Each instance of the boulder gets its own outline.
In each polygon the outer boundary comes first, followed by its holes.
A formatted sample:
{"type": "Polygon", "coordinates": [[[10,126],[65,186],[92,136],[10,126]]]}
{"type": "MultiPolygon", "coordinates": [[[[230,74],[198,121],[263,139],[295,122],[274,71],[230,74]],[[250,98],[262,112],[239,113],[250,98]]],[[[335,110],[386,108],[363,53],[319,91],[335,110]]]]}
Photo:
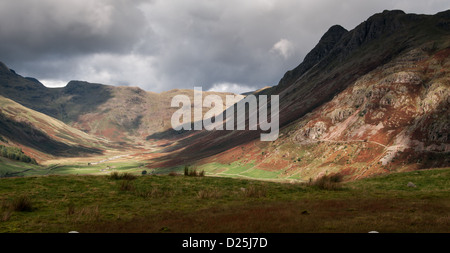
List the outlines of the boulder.
{"type": "Polygon", "coordinates": [[[410,182],[408,182],[407,186],[409,187],[413,187],[413,188],[417,187],[414,183],[410,182]]]}

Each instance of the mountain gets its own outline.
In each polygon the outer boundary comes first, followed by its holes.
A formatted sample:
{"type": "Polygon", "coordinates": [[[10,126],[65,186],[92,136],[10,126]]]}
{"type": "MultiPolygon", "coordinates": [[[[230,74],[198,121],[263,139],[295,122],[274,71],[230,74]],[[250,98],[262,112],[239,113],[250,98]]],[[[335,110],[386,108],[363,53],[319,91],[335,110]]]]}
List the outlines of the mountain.
{"type": "MultiPolygon", "coordinates": [[[[171,116],[179,108],[171,107],[172,96],[184,94],[193,101],[194,94],[193,90],[172,90],[158,94],[152,92],[148,92],[136,87],[120,87],[80,81],[70,81],[64,88],[47,88],[35,78],[23,77],[0,61],[0,144],[21,148],[25,153],[39,162],[48,161],[57,162],[58,159],[71,157],[104,156],[126,150],[131,153],[147,152],[152,149],[152,143],[146,139],[156,138],[160,140],[163,136],[162,144],[170,145],[172,139],[180,133],[171,129],[171,116]],[[164,135],[157,134],[168,130],[164,135]]],[[[225,96],[233,93],[221,93],[204,91],[203,95],[217,94],[225,101],[225,96]]]]}
{"type": "MultiPolygon", "coordinates": [[[[148,156],[148,167],[162,171],[180,168],[186,165],[192,165],[216,175],[295,180],[308,180],[324,174],[341,173],[351,180],[378,174],[435,167],[450,166],[449,112],[450,102],[450,10],[431,15],[407,14],[397,9],[373,15],[350,31],[336,24],[330,28],[296,68],[286,72],[277,85],[251,93],[257,95],[280,95],[280,136],[275,142],[260,142],[260,131],[173,131],[170,122],[171,116],[179,108],[170,108],[172,96],[183,94],[193,97],[193,90],[173,90],[157,94],[134,87],[120,87],[71,80],[64,88],[47,88],[36,79],[23,77],[0,62],[0,95],[12,100],[1,100],[19,109],[14,111],[2,109],[0,120],[2,138],[43,153],[53,153],[60,156],[72,154],[83,156],[95,147],[91,143],[99,143],[99,150],[108,149],[108,145],[120,145],[123,149],[149,144],[160,145],[158,156],[148,156]],[[27,114],[52,117],[44,120],[32,120],[43,124],[22,124],[18,117],[22,109],[27,114]],[[69,126],[51,130],[45,122],[57,121],[69,126]],[[41,148],[40,140],[46,140],[44,136],[52,136],[41,148]],[[63,132],[68,134],[53,135],[52,131],[63,132]]],[[[206,93],[220,95],[223,101],[228,93],[206,93]]]]}
{"type": "Polygon", "coordinates": [[[96,155],[102,154],[105,149],[113,147],[106,140],[91,136],[79,130],[69,126],[60,121],[48,116],[25,107],[0,95],[0,144],[6,146],[11,146],[20,147],[27,154],[33,157],[39,162],[56,156],[63,157],[72,157],[96,155]]]}
{"type": "MultiPolygon", "coordinates": [[[[143,142],[150,135],[167,130],[171,128],[171,116],[178,108],[171,108],[170,104],[173,96],[180,94],[187,95],[193,102],[193,91],[177,89],[161,93],[148,92],[136,87],[114,86],[78,81],[70,81],[64,88],[48,88],[34,78],[24,78],[9,68],[4,64],[0,62],[0,95],[11,99],[24,106],[52,117],[87,133],[103,137],[113,141],[128,142],[143,142]]],[[[225,102],[225,96],[233,93],[204,92],[205,96],[211,94],[219,95],[225,102]]],[[[174,132],[170,132],[169,137],[173,136],[174,132]]]]}
{"type": "Polygon", "coordinates": [[[407,14],[402,11],[394,10],[377,13],[350,31],[337,25],[330,28],[299,66],[287,72],[277,86],[263,90],[259,94],[280,95],[280,137],[272,143],[260,142],[258,131],[213,132],[201,131],[180,141],[179,150],[165,157],[159,157],[151,167],[175,166],[190,163],[207,169],[210,163],[223,165],[237,163],[247,168],[242,176],[248,176],[249,168],[271,174],[278,178],[307,180],[325,173],[343,173],[349,179],[365,177],[376,174],[450,165],[449,125],[450,45],[450,10],[432,15],[407,14]]]}

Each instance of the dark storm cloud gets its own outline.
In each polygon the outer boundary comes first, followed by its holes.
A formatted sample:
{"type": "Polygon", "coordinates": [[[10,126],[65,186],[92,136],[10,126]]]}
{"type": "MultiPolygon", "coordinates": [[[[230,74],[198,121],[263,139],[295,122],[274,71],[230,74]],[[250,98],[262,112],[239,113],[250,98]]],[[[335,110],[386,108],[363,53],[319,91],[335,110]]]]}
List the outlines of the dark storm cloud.
{"type": "Polygon", "coordinates": [[[95,54],[110,53],[118,55],[131,53],[143,38],[151,39],[151,34],[143,13],[132,1],[109,1],[105,0],[95,1],[86,1],[74,0],[70,1],[48,0],[2,0],[0,4],[0,60],[27,73],[36,74],[45,78],[62,78],[66,74],[78,70],[85,56],[95,54]]]}
{"type": "Polygon", "coordinates": [[[234,0],[174,0],[136,1],[114,0],[86,1],[74,0],[64,1],[52,0],[8,0],[0,2],[0,60],[22,74],[36,77],[48,84],[62,84],[72,79],[78,79],[116,85],[131,85],[158,92],[174,88],[190,88],[201,85],[205,91],[213,87],[217,90],[231,89],[235,91],[258,88],[268,85],[275,85],[286,71],[298,65],[309,50],[313,48],[325,31],[334,24],[339,24],[350,30],[373,14],[388,9],[402,9],[407,12],[432,14],[450,8],[448,1],[379,1],[287,0],[283,1],[265,0],[238,1],[234,0]]]}
{"type": "Polygon", "coordinates": [[[42,57],[54,55],[69,57],[80,54],[108,52],[123,53],[132,49],[133,43],[143,35],[146,27],[145,18],[142,12],[133,5],[128,5],[126,1],[81,1],[77,0],[69,1],[47,0],[3,0],[0,4],[0,36],[2,44],[0,53],[8,60],[21,59],[29,59],[29,57],[42,57]]]}

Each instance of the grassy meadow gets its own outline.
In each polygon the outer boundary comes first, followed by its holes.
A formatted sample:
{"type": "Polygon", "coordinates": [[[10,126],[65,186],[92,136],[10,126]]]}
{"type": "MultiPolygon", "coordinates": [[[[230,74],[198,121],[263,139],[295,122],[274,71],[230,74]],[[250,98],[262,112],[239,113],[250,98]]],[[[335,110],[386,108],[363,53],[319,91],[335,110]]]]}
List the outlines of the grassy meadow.
{"type": "Polygon", "coordinates": [[[93,164],[89,164],[85,162],[66,162],[44,165],[36,165],[12,160],[0,157],[0,177],[38,176],[49,175],[106,175],[112,172],[117,171],[139,174],[144,170],[146,170],[143,163],[135,161],[115,161],[93,164]]]}
{"type": "MultiPolygon", "coordinates": [[[[83,173],[68,173],[64,175],[55,175],[0,178],[0,233],[54,232],[63,233],[74,230],[84,233],[103,232],[169,233],[222,232],[238,233],[253,232],[349,232],[366,233],[373,230],[381,232],[449,232],[450,222],[450,168],[398,173],[350,182],[331,181],[324,185],[309,183],[282,183],[221,177],[198,177],[172,173],[168,175],[141,175],[131,170],[137,165],[123,164],[122,170],[104,175],[80,175],[83,173]],[[416,187],[406,186],[411,181],[416,187]]],[[[67,166],[55,169],[76,172],[75,168],[67,166]]]]}

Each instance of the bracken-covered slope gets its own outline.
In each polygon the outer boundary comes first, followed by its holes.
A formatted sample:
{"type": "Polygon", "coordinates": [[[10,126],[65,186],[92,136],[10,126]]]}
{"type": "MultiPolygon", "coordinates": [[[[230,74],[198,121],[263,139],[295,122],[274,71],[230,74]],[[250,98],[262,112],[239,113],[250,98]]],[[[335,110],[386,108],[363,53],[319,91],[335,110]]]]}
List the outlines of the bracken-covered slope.
{"type": "MultiPolygon", "coordinates": [[[[277,86],[264,90],[259,94],[278,94],[280,98],[280,124],[282,128],[280,138],[273,142],[260,142],[258,131],[198,132],[180,141],[179,151],[163,159],[159,158],[154,167],[172,166],[184,163],[190,163],[209,168],[207,164],[216,163],[224,165],[236,163],[246,167],[244,176],[258,175],[257,170],[277,178],[308,180],[322,174],[339,172],[347,175],[348,179],[360,178],[379,173],[450,165],[449,125],[450,47],[450,11],[429,15],[406,14],[402,11],[385,11],[371,17],[349,32],[339,26],[332,26],[298,67],[286,73],[277,86]]],[[[217,173],[227,173],[226,167],[217,173]]]]}

